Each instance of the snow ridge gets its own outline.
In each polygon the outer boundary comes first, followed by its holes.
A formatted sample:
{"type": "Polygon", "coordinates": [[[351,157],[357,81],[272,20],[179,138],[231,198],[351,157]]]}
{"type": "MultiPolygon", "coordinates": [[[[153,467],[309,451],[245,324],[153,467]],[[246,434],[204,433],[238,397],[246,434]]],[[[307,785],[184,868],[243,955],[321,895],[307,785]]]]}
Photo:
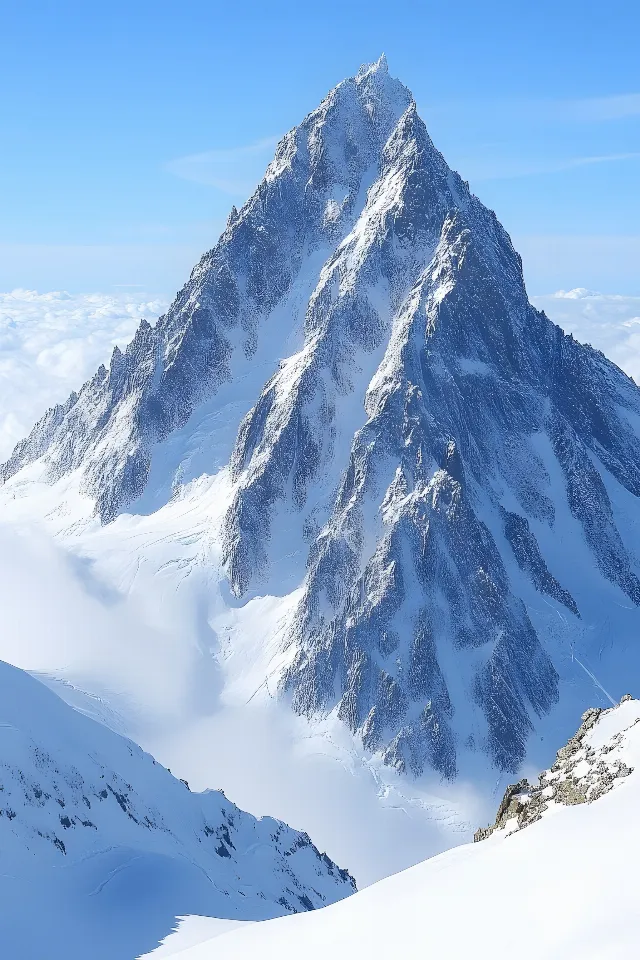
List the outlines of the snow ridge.
{"type": "MultiPolygon", "coordinates": [[[[386,879],[323,911],[235,929],[212,940],[217,932],[199,918],[187,918],[157,953],[158,959],[175,956],[183,960],[235,960],[258,953],[267,960],[292,960],[303,955],[310,960],[321,960],[339,942],[346,953],[381,960],[393,956],[416,960],[424,956],[425,929],[434,953],[457,958],[472,956],[485,960],[510,956],[517,942],[518,956],[528,960],[542,956],[558,960],[568,956],[596,960],[605,957],[621,960],[634,954],[640,930],[636,898],[638,835],[635,825],[640,780],[637,769],[640,754],[640,702],[626,698],[612,710],[590,712],[576,738],[565,747],[552,771],[541,775],[548,795],[553,783],[557,798],[525,829],[517,829],[514,795],[506,819],[488,840],[448,851],[386,879]],[[570,755],[574,777],[593,780],[587,802],[573,800],[565,776],[570,755]],[[598,769],[604,764],[613,771],[612,788],[602,789],[610,774],[598,769]],[[536,937],[522,936],[522,932],[536,928],[536,937]],[[460,924],[460,907],[464,904],[465,922],[460,924]]],[[[529,807],[534,800],[524,795],[520,806],[529,807]]]]}

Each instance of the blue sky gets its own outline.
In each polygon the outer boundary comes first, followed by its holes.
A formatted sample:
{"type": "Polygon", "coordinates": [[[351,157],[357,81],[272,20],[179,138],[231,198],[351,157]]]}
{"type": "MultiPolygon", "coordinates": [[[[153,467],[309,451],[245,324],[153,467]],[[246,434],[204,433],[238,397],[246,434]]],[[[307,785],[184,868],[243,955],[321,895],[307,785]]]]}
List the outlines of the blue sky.
{"type": "Polygon", "coordinates": [[[0,288],[68,289],[72,291],[138,289],[169,296],[181,285],[199,254],[214,244],[231,204],[242,202],[269,160],[275,140],[316,106],[330,87],[385,50],[391,71],[411,88],[437,146],[504,223],[522,253],[531,294],[580,286],[623,294],[640,294],[640,57],[640,5],[631,0],[531,2],[436,2],[329,0],[317,4],[135,0],[92,3],[4,0],[1,10],[0,119],[0,288]]]}

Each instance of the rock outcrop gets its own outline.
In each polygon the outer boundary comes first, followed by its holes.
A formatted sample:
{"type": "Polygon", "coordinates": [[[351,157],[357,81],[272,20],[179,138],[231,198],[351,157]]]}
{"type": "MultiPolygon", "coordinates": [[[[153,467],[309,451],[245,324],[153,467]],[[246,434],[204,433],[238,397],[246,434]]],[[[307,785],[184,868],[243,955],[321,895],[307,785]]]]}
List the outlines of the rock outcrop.
{"type": "MultiPolygon", "coordinates": [[[[574,736],[557,753],[556,760],[550,769],[540,774],[538,784],[532,785],[525,779],[507,787],[493,824],[477,830],[474,837],[476,842],[483,840],[498,830],[513,833],[539,820],[551,806],[590,803],[612,790],[619,780],[630,775],[633,771],[620,754],[624,739],[624,731],[617,732],[605,743],[597,747],[590,745],[589,734],[596,728],[601,715],[611,713],[597,708],[592,708],[583,715],[581,725],[574,736]]],[[[632,699],[630,695],[624,695],[621,704],[632,699]]]]}

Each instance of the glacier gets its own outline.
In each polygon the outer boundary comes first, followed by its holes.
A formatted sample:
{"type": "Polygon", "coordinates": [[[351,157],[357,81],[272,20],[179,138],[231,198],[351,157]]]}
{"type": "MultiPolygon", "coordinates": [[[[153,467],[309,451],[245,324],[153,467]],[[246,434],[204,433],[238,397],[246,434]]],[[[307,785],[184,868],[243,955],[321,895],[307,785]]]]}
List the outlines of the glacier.
{"type": "Polygon", "coordinates": [[[142,322],[133,340],[65,402],[49,410],[1,468],[2,524],[29,581],[34,540],[51,537],[61,590],[48,607],[66,613],[61,597],[82,593],[101,630],[45,631],[2,583],[15,628],[0,649],[6,659],[44,675],[57,692],[125,732],[201,788],[217,775],[244,807],[302,825],[364,884],[470,837],[514,772],[541,767],[587,705],[619,699],[629,675],[638,675],[640,395],[636,384],[602,354],[566,335],[528,301],[520,258],[503,227],[438,153],[407,90],[380,59],[344,82],[281,141],[261,183],[196,267],[168,311],[154,326],[142,322]]]}

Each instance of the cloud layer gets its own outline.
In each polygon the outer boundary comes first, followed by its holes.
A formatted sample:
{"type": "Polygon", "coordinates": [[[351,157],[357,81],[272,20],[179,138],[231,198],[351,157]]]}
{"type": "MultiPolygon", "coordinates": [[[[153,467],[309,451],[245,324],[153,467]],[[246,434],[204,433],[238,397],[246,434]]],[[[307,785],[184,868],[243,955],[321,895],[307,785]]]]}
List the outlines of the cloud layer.
{"type": "Polygon", "coordinates": [[[114,345],[123,346],[132,338],[141,316],[153,322],[167,306],[161,299],[138,300],[134,293],[74,295],[59,291],[41,294],[34,291],[18,289],[10,293],[0,293],[0,460],[6,459],[16,442],[23,437],[50,406],[65,400],[73,389],[78,389],[102,362],[108,363],[114,345]]]}
{"type": "MultiPolygon", "coordinates": [[[[141,317],[154,321],[168,305],[161,299],[141,299],[131,293],[74,295],[63,292],[38,293],[26,290],[15,290],[11,293],[0,293],[0,460],[6,459],[13,447],[50,406],[65,399],[73,389],[78,389],[102,362],[108,363],[113,346],[123,347],[132,337],[141,317]]],[[[589,343],[601,350],[640,384],[640,297],[604,294],[578,288],[531,298],[533,303],[578,340],[589,343]]]]}

